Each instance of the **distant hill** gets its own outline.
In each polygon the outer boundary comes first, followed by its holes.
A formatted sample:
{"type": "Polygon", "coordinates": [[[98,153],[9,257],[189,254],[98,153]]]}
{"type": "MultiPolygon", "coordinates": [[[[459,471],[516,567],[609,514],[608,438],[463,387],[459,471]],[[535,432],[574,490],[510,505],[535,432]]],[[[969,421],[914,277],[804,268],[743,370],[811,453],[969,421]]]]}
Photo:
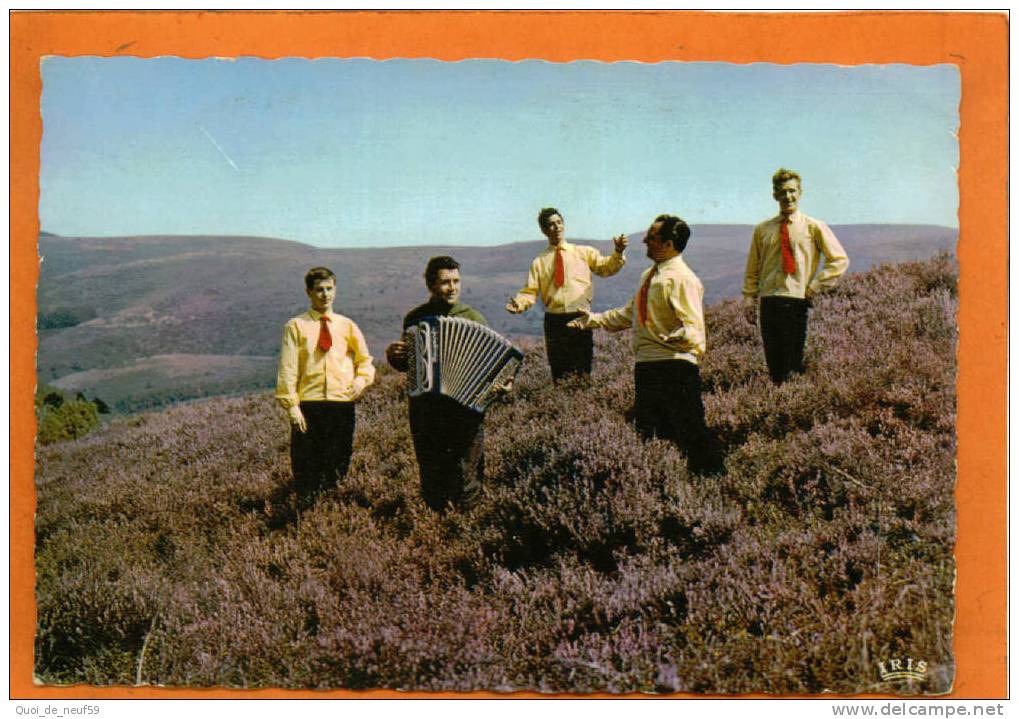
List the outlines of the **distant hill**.
{"type": "Polygon", "coordinates": [[[513,392],[489,411],[486,423],[484,492],[474,510],[437,516],[421,501],[401,376],[384,367],[359,406],[351,474],[297,520],[291,503],[287,421],[268,392],[202,401],[116,419],[85,438],[37,447],[35,675],[46,683],[362,690],[608,692],[944,694],[953,684],[955,420],[957,269],[949,258],[889,266],[851,277],[814,305],[805,374],[777,388],[768,380],[759,338],[734,300],[707,308],[709,349],[702,367],[706,418],[725,453],[725,472],[717,478],[694,476],[671,443],[641,441],[626,418],[633,394],[631,333],[597,334],[594,383],[551,386],[540,343],[531,340],[513,392]],[[898,656],[923,661],[927,671],[916,681],[882,682],[878,663],[898,656]]]}
{"type": "Polygon", "coordinates": [[[277,358],[245,355],[160,355],[127,361],[120,367],[86,370],[65,375],[51,384],[58,389],[84,392],[90,397],[98,397],[114,409],[128,411],[171,404],[176,401],[248,391],[254,388],[269,386],[275,375],[277,358]]]}
{"type": "MultiPolygon", "coordinates": [[[[157,236],[100,238],[62,237],[43,232],[38,239],[42,261],[38,297],[40,331],[38,364],[39,380],[97,395],[89,370],[122,370],[133,377],[130,392],[120,391],[113,406],[125,411],[168,401],[232,391],[241,385],[253,389],[270,385],[274,374],[262,358],[277,356],[282,324],[307,306],[301,279],[309,266],[327,265],[339,274],[336,309],[357,321],[378,359],[386,344],[398,336],[405,311],[427,298],[421,273],[429,256],[453,254],[463,264],[464,300],[480,309],[498,331],[510,336],[541,336],[541,307],[516,317],[503,311],[504,302],[523,284],[529,263],[545,244],[541,240],[490,247],[441,246],[363,249],[323,249],[272,238],[203,236],[157,236]],[[187,363],[193,372],[170,375],[156,364],[137,361],[170,354],[187,363]],[[224,357],[237,357],[233,377],[224,357]],[[146,366],[154,373],[150,383],[143,377],[146,366]],[[207,374],[204,382],[196,383],[196,375],[207,374]],[[265,368],[254,374],[249,371],[255,365],[265,368]]],[[[851,225],[833,227],[851,257],[851,271],[863,271],[878,263],[921,259],[955,247],[957,230],[930,226],[851,225]]],[[[685,257],[704,282],[708,303],[738,295],[751,227],[742,225],[696,225],[685,257]]],[[[595,310],[621,305],[630,297],[646,263],[641,232],[631,234],[627,265],[619,275],[595,282],[595,310]]],[[[612,242],[578,240],[610,252],[612,242]]]]}

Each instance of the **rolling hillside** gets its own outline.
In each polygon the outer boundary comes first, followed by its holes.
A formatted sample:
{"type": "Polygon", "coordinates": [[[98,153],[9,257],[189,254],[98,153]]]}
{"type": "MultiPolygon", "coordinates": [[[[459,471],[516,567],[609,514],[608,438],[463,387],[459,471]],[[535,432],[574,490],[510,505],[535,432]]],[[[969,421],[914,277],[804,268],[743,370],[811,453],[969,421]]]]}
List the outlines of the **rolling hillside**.
{"type": "MultiPolygon", "coordinates": [[[[376,357],[398,334],[404,312],[427,297],[421,274],[428,256],[452,253],[463,264],[464,300],[480,309],[498,331],[511,336],[541,336],[541,308],[514,317],[503,310],[504,301],[521,286],[532,257],[543,247],[544,241],[488,247],[416,247],[373,249],[321,249],[283,240],[239,237],[167,237],[69,238],[43,233],[39,241],[42,260],[38,296],[40,328],[38,368],[39,381],[99,396],[123,412],[176,400],[271,386],[275,375],[263,358],[276,356],[283,322],[307,308],[301,280],[307,268],[323,263],[339,273],[336,308],[359,323],[376,357]],[[193,369],[191,373],[170,372],[161,356],[172,356],[193,369]],[[118,370],[129,386],[106,397],[118,370]],[[224,357],[237,357],[232,377],[224,357]],[[99,376],[90,370],[111,370],[99,376]]],[[[835,227],[851,258],[853,271],[864,271],[879,262],[921,259],[955,247],[957,231],[935,226],[857,226],[835,227]]],[[[696,226],[686,257],[705,284],[708,303],[738,295],[751,227],[735,225],[696,226]]],[[[629,263],[619,275],[595,283],[595,307],[600,310],[626,302],[646,264],[641,233],[630,235],[629,263]]],[[[610,241],[592,243],[608,253],[610,241]]]]}
{"type": "Polygon", "coordinates": [[[359,405],[353,467],[347,479],[298,519],[289,496],[288,426],[269,393],[208,400],[116,419],[87,438],[37,448],[36,586],[38,610],[35,671],[41,682],[194,686],[577,692],[857,693],[941,694],[953,686],[956,268],[949,256],[924,262],[884,266],[849,279],[814,305],[806,375],[775,388],[767,379],[757,333],[731,300],[707,312],[708,352],[703,368],[707,420],[724,448],[726,472],[712,481],[688,474],[685,461],[670,444],[640,441],[625,417],[633,395],[629,334],[598,335],[594,383],[550,388],[540,343],[528,342],[525,364],[512,395],[487,416],[485,496],[473,511],[436,516],[420,500],[400,375],[385,369],[359,405]],[[885,681],[879,663],[906,656],[925,663],[919,680],[885,681]]]}

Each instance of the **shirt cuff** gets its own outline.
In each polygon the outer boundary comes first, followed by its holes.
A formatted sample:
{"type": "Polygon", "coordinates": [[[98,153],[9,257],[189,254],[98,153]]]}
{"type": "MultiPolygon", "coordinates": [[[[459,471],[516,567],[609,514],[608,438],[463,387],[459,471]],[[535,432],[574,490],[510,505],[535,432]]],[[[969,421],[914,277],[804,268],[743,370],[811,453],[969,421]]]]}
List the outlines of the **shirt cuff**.
{"type": "Polygon", "coordinates": [[[291,408],[299,405],[299,398],[295,396],[287,395],[285,396],[277,396],[276,399],[283,409],[289,411],[291,408]]]}

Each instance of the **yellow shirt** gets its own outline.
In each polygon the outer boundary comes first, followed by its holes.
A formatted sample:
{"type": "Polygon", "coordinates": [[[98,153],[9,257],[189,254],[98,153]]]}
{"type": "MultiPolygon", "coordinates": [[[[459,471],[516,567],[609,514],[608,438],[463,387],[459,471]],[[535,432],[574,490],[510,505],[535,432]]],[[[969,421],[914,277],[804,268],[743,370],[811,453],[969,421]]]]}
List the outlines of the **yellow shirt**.
{"type": "Polygon", "coordinates": [[[622,253],[614,252],[606,258],[594,247],[572,244],[562,240],[558,246],[562,248],[564,265],[564,282],[562,287],[555,287],[554,279],[556,247],[549,245],[532,261],[527,282],[515,297],[517,304],[525,310],[534,305],[539,295],[548,313],[562,313],[590,309],[592,298],[591,272],[604,277],[616,274],[626,264],[622,253]]]}
{"type": "Polygon", "coordinates": [[[637,362],[643,362],[682,359],[697,365],[706,348],[705,328],[703,314],[703,285],[681,257],[678,255],[646,270],[642,275],[636,293],[626,306],[590,315],[590,326],[615,331],[631,327],[635,329],[633,344],[637,362]],[[650,273],[654,273],[649,286],[647,304],[648,313],[646,325],[641,325],[638,316],[638,306],[640,290],[650,273]],[[666,342],[660,336],[676,332],[676,336],[666,342]]]}
{"type": "Polygon", "coordinates": [[[352,401],[374,380],[375,370],[366,342],[359,328],[349,319],[334,312],[328,312],[332,347],[325,353],[318,346],[321,314],[313,309],[286,322],[284,328],[277,380],[276,398],[287,411],[302,401],[352,401]]]}
{"type": "Polygon", "coordinates": [[[789,229],[790,242],[796,263],[796,273],[787,275],[782,269],[781,234],[781,214],[755,226],[746,266],[743,293],[746,297],[771,296],[805,298],[807,289],[811,295],[835,285],[839,277],[848,269],[849,260],[837,238],[826,224],[797,211],[790,216],[791,222],[789,229]],[[824,268],[818,273],[819,258],[823,255],[825,259],[824,268]]]}

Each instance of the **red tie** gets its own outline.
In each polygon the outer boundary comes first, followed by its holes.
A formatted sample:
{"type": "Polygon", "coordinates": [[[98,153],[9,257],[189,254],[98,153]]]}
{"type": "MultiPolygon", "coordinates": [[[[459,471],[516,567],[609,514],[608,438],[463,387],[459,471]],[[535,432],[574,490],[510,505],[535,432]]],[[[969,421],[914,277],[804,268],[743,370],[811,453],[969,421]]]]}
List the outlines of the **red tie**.
{"type": "Polygon", "coordinates": [[[647,277],[639,292],[638,299],[638,320],[641,326],[645,326],[648,314],[648,298],[649,288],[652,280],[657,271],[657,266],[655,266],[647,277]]]}
{"type": "Polygon", "coordinates": [[[332,347],[332,338],[328,323],[330,319],[327,315],[321,315],[320,332],[318,342],[318,346],[323,352],[327,352],[332,347]]]}
{"type": "Polygon", "coordinates": [[[565,282],[565,272],[563,256],[561,248],[557,248],[556,253],[554,273],[554,283],[556,287],[562,287],[565,282]]]}
{"type": "Polygon", "coordinates": [[[788,218],[783,218],[782,221],[780,234],[783,272],[787,274],[796,274],[796,264],[791,245],[789,230],[789,222],[788,218]]]}

